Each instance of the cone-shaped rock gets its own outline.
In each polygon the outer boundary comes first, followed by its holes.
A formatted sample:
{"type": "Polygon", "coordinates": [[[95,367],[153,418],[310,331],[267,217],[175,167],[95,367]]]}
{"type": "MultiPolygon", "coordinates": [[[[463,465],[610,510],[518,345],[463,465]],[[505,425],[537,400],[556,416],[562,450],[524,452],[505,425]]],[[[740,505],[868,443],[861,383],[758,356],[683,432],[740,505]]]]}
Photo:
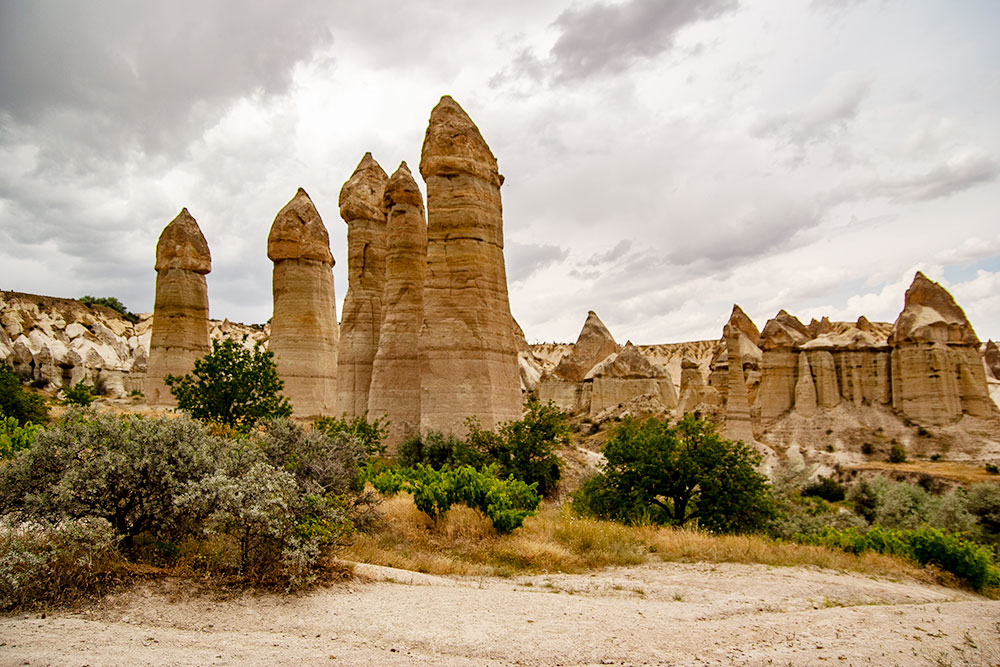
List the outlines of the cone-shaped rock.
{"type": "Polygon", "coordinates": [[[318,212],[306,192],[300,188],[296,194],[276,216],[268,238],[268,256],[274,263],[272,284],[273,296],[273,315],[268,349],[274,353],[278,374],[284,382],[284,394],[291,402],[296,416],[306,417],[335,414],[337,389],[336,382],[338,333],[332,268],[334,261],[330,250],[328,233],[318,212]]]}
{"type": "Polygon", "coordinates": [[[370,418],[389,418],[389,430],[385,443],[391,452],[402,439],[419,432],[421,415],[421,384],[419,358],[420,333],[423,313],[423,296],[427,251],[427,234],[422,197],[418,187],[404,161],[385,186],[383,203],[387,229],[386,280],[382,300],[382,317],[378,349],[374,358],[368,407],[370,418]]]}
{"type": "Polygon", "coordinates": [[[675,408],[678,401],[675,387],[666,368],[652,363],[639,348],[628,342],[620,352],[610,357],[593,369],[592,381],[593,385],[590,412],[593,417],[608,408],[621,405],[638,396],[646,395],[654,398],[667,410],[675,408]]]}
{"type": "Polygon", "coordinates": [[[580,382],[597,364],[619,351],[619,347],[610,332],[593,310],[589,311],[585,323],[571,352],[562,359],[553,371],[554,374],[566,380],[580,382]]]}
{"type": "Polygon", "coordinates": [[[373,362],[378,346],[382,314],[382,298],[385,285],[386,223],[382,202],[388,177],[370,153],[366,153],[349,180],[344,185],[340,193],[340,214],[348,226],[348,286],[341,319],[337,377],[338,393],[337,414],[345,414],[351,417],[364,415],[367,410],[373,362]]]}
{"type": "Polygon", "coordinates": [[[794,401],[796,412],[806,417],[811,417],[816,413],[818,404],[816,388],[806,352],[799,352],[798,357],[798,376],[796,380],[794,401]]]}
{"type": "MultiPolygon", "coordinates": [[[[741,361],[742,366],[754,373],[758,370],[762,355],[758,342],[760,335],[759,330],[738,304],[734,304],[730,317],[725,326],[731,328],[736,335],[735,340],[737,347],[736,352],[741,361]]],[[[728,348],[729,342],[725,334],[719,341],[713,353],[713,358],[710,364],[709,384],[714,387],[724,396],[728,388],[729,379],[728,374],[729,352],[728,348]]]]}
{"type": "Polygon", "coordinates": [[[736,326],[727,325],[724,330],[724,336],[727,342],[728,356],[728,388],[725,415],[725,437],[734,441],[739,440],[749,444],[754,442],[748,393],[741,359],[738,352],[740,331],[736,326]]]}
{"type": "Polygon", "coordinates": [[[984,367],[978,350],[979,340],[961,309],[945,289],[918,272],[906,293],[904,308],[893,326],[888,342],[893,346],[891,369],[893,406],[920,425],[942,425],[957,421],[963,413],[982,418],[994,416],[997,409],[989,397],[984,367]]]}
{"type": "Polygon", "coordinates": [[[522,416],[517,348],[509,305],[503,254],[502,208],[499,188],[502,182],[495,158],[475,125],[455,101],[446,95],[432,111],[422,149],[420,170],[427,187],[428,253],[420,347],[422,430],[459,431],[467,417],[476,416],[487,429],[522,416]]]}
{"type": "Polygon", "coordinates": [[[185,208],[164,229],[157,242],[155,268],[157,273],[154,312],[151,334],[149,359],[143,389],[147,401],[152,405],[177,405],[163,379],[169,374],[179,376],[189,373],[193,368],[195,360],[206,355],[210,351],[208,315],[209,307],[205,275],[211,271],[211,257],[208,245],[196,221],[185,208]]]}

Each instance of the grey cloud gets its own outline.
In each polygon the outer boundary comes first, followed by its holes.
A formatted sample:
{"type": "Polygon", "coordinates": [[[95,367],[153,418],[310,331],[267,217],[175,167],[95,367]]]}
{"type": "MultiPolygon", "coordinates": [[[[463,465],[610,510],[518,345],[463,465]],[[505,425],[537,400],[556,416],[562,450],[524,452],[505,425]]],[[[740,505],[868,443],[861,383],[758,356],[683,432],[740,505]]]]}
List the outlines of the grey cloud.
{"type": "Polygon", "coordinates": [[[826,87],[803,107],[795,111],[770,114],[760,119],[752,129],[759,136],[771,135],[780,137],[795,145],[802,147],[809,143],[825,138],[834,130],[856,116],[861,103],[869,92],[869,84],[861,77],[848,73],[839,73],[831,78],[826,87]]]}
{"type": "Polygon", "coordinates": [[[511,283],[520,282],[526,280],[539,271],[550,265],[566,260],[570,249],[554,245],[536,244],[525,244],[507,241],[505,251],[505,260],[508,278],[511,283]]]}
{"type": "Polygon", "coordinates": [[[625,239],[620,241],[612,248],[606,252],[593,255],[589,260],[590,263],[603,263],[612,262],[624,256],[632,247],[632,241],[625,239]]]}
{"type": "Polygon", "coordinates": [[[1000,167],[995,159],[983,153],[973,153],[959,156],[924,173],[913,177],[879,184],[875,189],[877,193],[889,196],[893,201],[923,201],[945,197],[994,180],[1000,175],[1000,167]]]}

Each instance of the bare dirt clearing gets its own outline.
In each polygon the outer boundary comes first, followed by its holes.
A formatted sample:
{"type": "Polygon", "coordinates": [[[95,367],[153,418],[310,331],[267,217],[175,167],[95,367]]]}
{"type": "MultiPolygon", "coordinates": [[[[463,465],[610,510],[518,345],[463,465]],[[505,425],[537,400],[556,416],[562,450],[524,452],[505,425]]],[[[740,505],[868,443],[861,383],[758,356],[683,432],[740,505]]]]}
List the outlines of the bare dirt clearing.
{"type": "Polygon", "coordinates": [[[659,563],[581,575],[556,574],[499,578],[439,577],[367,565],[356,566],[361,579],[299,596],[245,596],[223,602],[191,593],[175,582],[154,582],[77,611],[12,616],[0,619],[0,664],[77,665],[252,665],[299,664],[398,665],[420,663],[442,665],[587,665],[610,664],[786,665],[846,664],[851,665],[1000,664],[1000,604],[962,591],[908,581],[894,581],[814,569],[752,565],[659,563]]]}

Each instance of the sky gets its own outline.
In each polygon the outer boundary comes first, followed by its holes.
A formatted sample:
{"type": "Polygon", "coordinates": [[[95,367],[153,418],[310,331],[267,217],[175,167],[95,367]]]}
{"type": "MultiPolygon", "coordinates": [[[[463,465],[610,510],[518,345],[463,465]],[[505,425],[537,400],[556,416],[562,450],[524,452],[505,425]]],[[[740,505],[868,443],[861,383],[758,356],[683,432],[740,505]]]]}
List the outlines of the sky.
{"type": "Polygon", "coordinates": [[[249,323],[266,321],[271,315],[271,268],[265,242],[275,215],[301,186],[308,191],[330,232],[339,314],[347,287],[347,229],[338,212],[339,190],[368,150],[389,174],[404,160],[416,175],[429,112],[444,93],[453,96],[479,126],[503,173],[505,257],[512,311],[530,342],[575,340],[589,310],[595,310],[619,342],[647,344],[718,338],[735,302],[761,327],[782,308],[800,318],[895,320],[916,270],[949,288],[982,340],[1000,338],[1000,4],[992,0],[509,0],[489,3],[454,0],[400,0],[263,2],[179,0],[173,2],[0,0],[0,289],[64,297],[115,296],[135,313],[153,310],[155,243],[164,226],[187,206],[206,236],[214,259],[208,282],[211,317],[249,323]]]}

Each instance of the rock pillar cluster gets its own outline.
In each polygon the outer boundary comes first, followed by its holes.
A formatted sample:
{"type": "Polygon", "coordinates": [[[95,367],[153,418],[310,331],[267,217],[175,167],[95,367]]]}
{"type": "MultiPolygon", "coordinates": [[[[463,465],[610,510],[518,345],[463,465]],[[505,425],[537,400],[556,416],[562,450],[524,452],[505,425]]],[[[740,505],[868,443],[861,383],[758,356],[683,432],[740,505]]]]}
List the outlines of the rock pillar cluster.
{"type": "Polygon", "coordinates": [[[385,186],[382,208],[387,228],[388,246],[385,261],[386,280],[381,298],[383,316],[381,322],[377,352],[374,357],[368,406],[370,418],[385,418],[389,420],[389,432],[385,443],[391,448],[410,435],[419,433],[421,421],[421,371],[419,361],[420,334],[423,321],[423,296],[426,268],[427,246],[427,229],[421,193],[404,161],[385,186]]]}
{"type": "Polygon", "coordinates": [[[155,268],[157,273],[153,320],[150,342],[150,351],[143,391],[149,405],[168,406],[177,404],[163,380],[168,375],[185,375],[193,369],[194,361],[210,351],[208,314],[209,310],[206,276],[211,270],[211,256],[207,242],[195,220],[185,207],[164,229],[157,243],[155,268]]]}
{"type": "Polygon", "coordinates": [[[345,298],[340,326],[337,378],[338,390],[337,413],[353,417],[364,415],[367,410],[372,373],[372,365],[378,348],[382,315],[382,300],[385,287],[386,239],[386,214],[383,208],[383,195],[388,177],[370,153],[366,153],[349,180],[342,187],[339,200],[340,214],[348,228],[348,288],[345,298]]]}
{"type": "Polygon", "coordinates": [[[509,306],[504,262],[500,186],[502,182],[496,160],[474,123],[453,99],[445,95],[432,112],[422,148],[420,170],[427,187],[428,246],[426,280],[423,295],[423,320],[420,339],[421,423],[422,430],[455,430],[467,416],[477,416],[486,429],[521,416],[517,343],[509,306]]]}
{"type": "Polygon", "coordinates": [[[796,347],[810,340],[810,335],[806,327],[796,318],[781,310],[775,318],[767,322],[760,336],[760,347],[763,351],[761,367],[761,380],[756,396],[754,406],[762,424],[766,426],[791,409],[795,401],[796,389],[796,372],[798,365],[796,347]]]}
{"type": "Polygon", "coordinates": [[[334,262],[330,249],[328,231],[306,191],[300,188],[296,194],[276,216],[268,237],[268,258],[274,262],[272,285],[273,297],[273,311],[269,349],[274,353],[278,373],[285,384],[283,393],[291,402],[296,416],[307,417],[334,414],[337,403],[337,384],[336,380],[338,336],[332,267],[334,262]]]}

